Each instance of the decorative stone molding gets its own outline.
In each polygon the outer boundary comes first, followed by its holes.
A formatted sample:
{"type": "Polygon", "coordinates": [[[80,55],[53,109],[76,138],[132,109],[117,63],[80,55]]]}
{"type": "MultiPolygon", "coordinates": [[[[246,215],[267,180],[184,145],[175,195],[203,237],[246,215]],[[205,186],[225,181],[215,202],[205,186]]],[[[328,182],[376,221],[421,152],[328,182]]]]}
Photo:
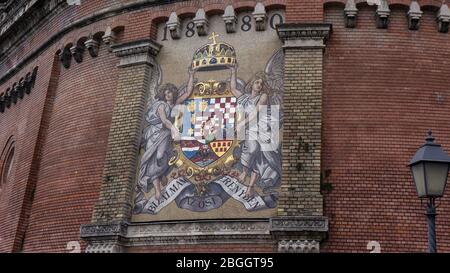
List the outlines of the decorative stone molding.
{"type": "Polygon", "coordinates": [[[17,82],[16,84],[15,82],[11,89],[11,99],[13,104],[17,104],[18,98],[17,82]]]}
{"type": "Polygon", "coordinates": [[[9,88],[8,88],[5,93],[5,100],[4,98],[6,108],[10,108],[11,107],[12,99],[11,89],[9,88]]]}
{"type": "Polygon", "coordinates": [[[267,15],[264,4],[260,2],[258,2],[255,7],[254,11],[252,14],[255,21],[256,29],[256,31],[263,31],[266,29],[267,21],[267,15]]]}
{"type": "Polygon", "coordinates": [[[16,84],[14,88],[14,92],[17,94],[17,98],[19,99],[23,99],[25,94],[24,90],[23,89],[23,79],[18,83],[16,84]]]}
{"type": "Polygon", "coordinates": [[[217,221],[186,222],[163,223],[153,224],[137,224],[128,226],[127,238],[154,237],[163,237],[170,236],[168,237],[181,236],[211,236],[240,235],[269,235],[269,221],[265,220],[245,221],[246,220],[226,221],[215,220],[217,221]]]}
{"type": "Polygon", "coordinates": [[[388,28],[390,12],[389,6],[387,0],[380,0],[380,6],[379,4],[376,13],[377,23],[377,27],[380,28],[384,29],[388,28]]]}
{"type": "Polygon", "coordinates": [[[0,92],[0,113],[5,112],[6,108],[10,108],[12,104],[16,104],[19,99],[23,99],[26,94],[30,94],[31,90],[34,86],[38,71],[38,67],[35,67],[32,72],[28,73],[17,82],[12,85],[11,87],[7,88],[5,92],[0,92]]]}
{"type": "Polygon", "coordinates": [[[158,54],[162,46],[159,44],[149,39],[145,39],[147,40],[143,40],[126,43],[114,45],[112,47],[113,51],[117,57],[121,57],[118,67],[123,67],[133,65],[143,64],[144,63],[152,65],[156,61],[152,58],[158,54]]]}
{"type": "Polygon", "coordinates": [[[300,216],[296,217],[278,217],[270,219],[270,231],[278,240],[278,251],[281,252],[310,253],[318,253],[320,248],[320,242],[325,238],[328,231],[328,220],[326,217],[316,216],[300,216]]]}
{"type": "Polygon", "coordinates": [[[226,31],[228,33],[232,33],[236,32],[237,21],[237,17],[235,13],[235,11],[232,5],[228,5],[225,9],[224,14],[222,17],[225,23],[226,31]]]}
{"type": "Polygon", "coordinates": [[[37,75],[38,71],[38,67],[35,67],[30,75],[28,72],[25,78],[25,83],[26,91],[25,89],[26,94],[30,94],[31,93],[31,89],[34,88],[37,75]]]}
{"type": "Polygon", "coordinates": [[[344,10],[345,20],[345,24],[347,28],[355,28],[356,26],[356,22],[358,10],[354,1],[355,0],[347,0],[346,5],[344,10]]]}
{"type": "Polygon", "coordinates": [[[86,248],[85,253],[119,253],[123,252],[123,249],[121,245],[114,242],[98,242],[94,243],[89,243],[87,247],[86,248]]]}
{"type": "Polygon", "coordinates": [[[282,24],[278,25],[277,29],[279,38],[284,42],[283,48],[293,47],[306,48],[324,48],[327,40],[331,32],[332,28],[331,24],[315,24],[293,23],[286,24],[282,24]]]}
{"type": "Polygon", "coordinates": [[[109,46],[110,50],[108,51],[112,51],[111,47],[113,46],[116,40],[116,36],[114,32],[112,30],[110,26],[108,26],[105,32],[105,33],[102,38],[103,42],[108,46],[109,46]]]}
{"type": "Polygon", "coordinates": [[[305,231],[312,232],[328,232],[328,220],[326,217],[312,216],[300,216],[298,217],[278,217],[270,219],[270,228],[271,232],[301,232],[305,231]]]}
{"type": "Polygon", "coordinates": [[[180,21],[176,13],[177,12],[172,12],[169,17],[169,19],[166,25],[171,35],[172,39],[177,39],[181,38],[181,26],[180,21]]]}
{"type": "Polygon", "coordinates": [[[320,245],[319,241],[313,240],[282,240],[278,242],[278,252],[285,253],[319,253],[320,251],[320,245]]]}
{"type": "Polygon", "coordinates": [[[84,44],[82,45],[76,44],[70,48],[70,51],[74,59],[77,63],[81,63],[83,60],[83,54],[85,49],[84,44]]]}
{"type": "Polygon", "coordinates": [[[18,86],[16,86],[19,98],[19,99],[23,99],[25,94],[25,83],[23,78],[22,78],[17,85],[18,86]]]}
{"type": "Polygon", "coordinates": [[[271,235],[251,235],[244,234],[240,235],[209,235],[205,236],[201,235],[181,236],[150,237],[132,238],[127,238],[123,245],[130,248],[134,247],[178,245],[182,246],[191,245],[198,245],[213,244],[217,245],[244,244],[248,244],[254,246],[258,244],[272,244],[276,247],[276,242],[271,235]]]}
{"type": "Polygon", "coordinates": [[[201,36],[206,36],[208,33],[208,27],[209,25],[207,17],[204,9],[199,9],[196,14],[195,19],[194,17],[193,21],[196,26],[198,35],[201,36]]]}
{"type": "Polygon", "coordinates": [[[127,232],[128,223],[120,222],[120,223],[102,224],[86,224],[81,226],[80,231],[80,237],[84,239],[93,237],[97,237],[120,236],[125,236],[127,232]]]}
{"type": "Polygon", "coordinates": [[[90,56],[94,58],[98,56],[100,46],[100,42],[94,39],[92,38],[94,37],[90,37],[85,43],[85,47],[87,48],[90,55],[90,56]]]}
{"type": "Polygon", "coordinates": [[[410,5],[409,11],[407,12],[408,22],[408,28],[411,30],[417,30],[419,29],[420,19],[423,13],[421,10],[420,6],[417,1],[413,0],[410,5]]]}
{"type": "Polygon", "coordinates": [[[59,54],[59,59],[63,65],[63,67],[67,69],[70,68],[71,64],[72,54],[69,48],[63,48],[59,54]]]}
{"type": "Polygon", "coordinates": [[[254,220],[214,220],[192,221],[165,222],[149,223],[129,223],[101,224],[97,225],[93,224],[82,225],[80,229],[80,237],[89,243],[86,252],[92,253],[119,252],[123,251],[123,247],[149,246],[176,245],[222,243],[244,243],[255,244],[262,243],[266,244],[272,242],[277,244],[270,232],[268,219],[256,219],[254,220]]]}
{"type": "Polygon", "coordinates": [[[438,28],[439,32],[443,33],[447,33],[449,29],[450,19],[450,11],[449,7],[445,4],[442,4],[438,13],[437,18],[438,24],[438,28]]]}

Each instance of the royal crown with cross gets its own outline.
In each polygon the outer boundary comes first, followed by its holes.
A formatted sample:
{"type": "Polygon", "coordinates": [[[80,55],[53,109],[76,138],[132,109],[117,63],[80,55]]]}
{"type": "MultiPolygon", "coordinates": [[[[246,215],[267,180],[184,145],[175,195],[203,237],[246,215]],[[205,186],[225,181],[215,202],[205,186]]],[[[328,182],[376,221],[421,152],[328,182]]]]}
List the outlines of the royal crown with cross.
{"type": "Polygon", "coordinates": [[[208,39],[212,41],[212,42],[203,46],[196,51],[194,55],[192,64],[192,68],[198,71],[209,71],[226,69],[230,65],[236,64],[236,53],[234,48],[230,45],[225,43],[219,42],[216,40],[219,35],[213,32],[211,36],[208,39]]]}

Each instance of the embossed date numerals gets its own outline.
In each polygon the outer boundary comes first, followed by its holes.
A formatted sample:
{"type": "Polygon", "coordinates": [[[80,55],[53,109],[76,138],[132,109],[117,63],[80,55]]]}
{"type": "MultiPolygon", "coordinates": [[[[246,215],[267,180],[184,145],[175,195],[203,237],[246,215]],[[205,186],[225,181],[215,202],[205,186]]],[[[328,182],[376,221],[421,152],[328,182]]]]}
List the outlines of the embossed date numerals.
{"type": "MultiPolygon", "coordinates": [[[[240,22],[240,28],[243,32],[247,32],[253,29],[253,21],[251,16],[250,15],[246,15],[241,18],[240,22]]],[[[276,30],[277,25],[280,24],[284,23],[284,19],[282,15],[278,13],[274,13],[269,19],[269,23],[270,27],[274,30],[276,30]]],[[[195,24],[193,21],[189,21],[186,25],[184,31],[185,37],[190,38],[195,36],[196,32],[195,24]]],[[[162,41],[166,41],[170,35],[169,35],[167,27],[164,28],[164,29],[162,41]]]]}

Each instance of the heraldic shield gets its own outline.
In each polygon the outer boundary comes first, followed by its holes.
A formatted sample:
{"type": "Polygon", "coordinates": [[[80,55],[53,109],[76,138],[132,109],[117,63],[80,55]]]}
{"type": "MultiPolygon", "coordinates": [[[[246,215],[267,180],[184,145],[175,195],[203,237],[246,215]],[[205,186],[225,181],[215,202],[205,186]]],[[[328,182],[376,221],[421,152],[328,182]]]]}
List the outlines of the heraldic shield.
{"type": "Polygon", "coordinates": [[[170,163],[180,166],[184,165],[186,176],[194,179],[193,183],[200,181],[204,182],[209,178],[213,179],[216,176],[227,173],[227,169],[234,163],[233,151],[239,144],[236,138],[237,106],[237,98],[231,93],[228,82],[211,80],[206,82],[201,82],[196,84],[193,93],[185,102],[175,121],[175,125],[182,132],[180,140],[175,146],[177,156],[173,157],[170,163]]]}

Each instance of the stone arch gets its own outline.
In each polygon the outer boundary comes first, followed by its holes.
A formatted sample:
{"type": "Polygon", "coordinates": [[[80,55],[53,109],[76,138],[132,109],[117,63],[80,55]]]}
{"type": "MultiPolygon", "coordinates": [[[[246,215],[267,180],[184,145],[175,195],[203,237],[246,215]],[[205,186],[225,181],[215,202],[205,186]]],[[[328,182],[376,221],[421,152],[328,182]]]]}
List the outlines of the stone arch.
{"type": "Polygon", "coordinates": [[[265,6],[267,11],[269,11],[275,9],[286,9],[286,4],[284,0],[267,0],[263,2],[265,6]]]}
{"type": "Polygon", "coordinates": [[[256,1],[243,1],[233,4],[233,6],[235,10],[236,13],[248,11],[253,11],[257,3],[256,1]]]}
{"type": "Polygon", "coordinates": [[[185,19],[186,18],[191,18],[195,17],[197,10],[201,7],[193,6],[184,6],[186,7],[182,7],[176,10],[175,11],[180,19],[181,20],[185,19]]]}
{"type": "Polygon", "coordinates": [[[210,4],[206,5],[203,7],[207,16],[220,15],[222,15],[227,5],[226,3],[213,3],[215,4],[210,4]]]}
{"type": "Polygon", "coordinates": [[[154,17],[153,18],[151,22],[150,37],[155,40],[157,39],[158,31],[158,25],[161,23],[168,21],[169,17],[165,12],[160,12],[154,17]]]}
{"type": "Polygon", "coordinates": [[[15,156],[15,150],[16,152],[15,145],[15,141],[13,136],[10,136],[0,155],[0,197],[2,194],[3,190],[6,185],[10,180],[12,176],[14,168],[15,156]]]}

